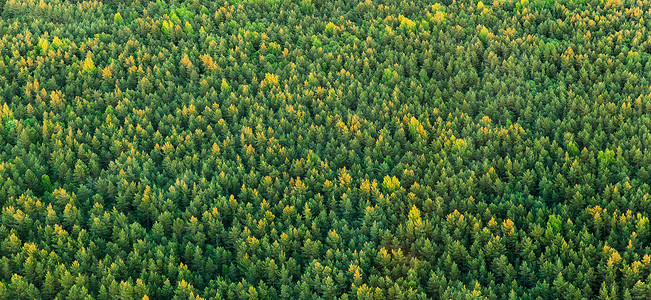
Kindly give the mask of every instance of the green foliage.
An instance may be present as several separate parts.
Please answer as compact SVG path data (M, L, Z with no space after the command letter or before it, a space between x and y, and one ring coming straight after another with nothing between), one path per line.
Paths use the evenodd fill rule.
M92 56L93 56L91 52L90 51L86 53L86 56L82 63L81 70L82 73L92 73L96 72L97 69L93 60Z
M392 193L401 189L401 184L397 177L393 176L388 176L388 175L384 177L382 186L383 186L385 192L388 193Z
M336 26L331 22L329 22L325 27L325 31L326 33L331 35L332 33L333 35Z
M607 149L603 151L599 151L597 158L600 166L609 166L615 163L615 153L613 150Z
M408 217L409 221L413 222L417 222L421 221L421 213L419 209L414 205L413 205L409 213Z
M68 47L68 43L60 39L59 37L55 36L54 36L50 45L54 50L62 49L66 49Z
M281 1L282 0L265 0L266 4L272 7L276 7L280 5Z
M231 92L231 88L228 84L225 78L222 78L220 89L223 92L221 93L229 94Z
M12 135L12 130L16 128L18 124L18 121L13 119L9 119L3 122L4 123L5 135L8 136Z
M183 28L185 33L188 34L194 34L194 30L190 23L186 21Z
M523 9L523 8L528 6L529 2L529 0L518 0L516 3L516 4L515 8L519 10Z
M41 54L42 55L46 54L49 48L50 48L50 44L48 40L42 38L41 40L40 38L37 47L37 49Z
M651 281L651 188L649 42L651 2L526 0L485 2L269 0L123 2L2 1L0 59L0 299L485 299L650 299Z
M415 117L411 117L410 121L409 119L408 127L410 135L413 140L423 139L426 138L426 133L423 127L420 123Z
M567 145L567 149L568 153L572 156L577 156L580 152L577 146L571 141L569 141Z
M630 50L627 55L627 63L629 64L633 64L641 62L641 57L639 52Z
M312 45L313 46L317 48L319 48L323 46L321 41L317 36L313 35L312 35L311 39Z
M427 16L433 24L441 24L445 23L448 18L448 15L444 6L440 5L440 3L437 3L431 6L431 12L427 12Z
M161 23L161 32L165 38L170 36L170 31L172 27L172 24L166 20L163 20Z
M49 177L47 174L43 174L41 177L40 186L43 192L52 192L52 185Z
M173 10L175 11L171 14L178 16L180 19L185 20L191 20L193 19L195 14L191 11L183 7Z
M117 25L124 25L124 20L119 12L117 12L114 16L114 23Z
M487 43L488 41L489 35L490 33L488 29L484 26L479 25L478 28L479 28L479 32L478 34L479 38L482 42Z
M553 234L557 234L562 232L562 222L554 215L550 215L548 220L547 223L547 229L551 231Z
M181 19L177 16L176 12L172 12L169 17L170 20L172 24L179 25L181 24Z
M383 73L382 80L385 83L390 84L388 83L395 84L399 79L399 74L395 71L390 68L385 68Z
M310 14L314 13L315 7L315 6L312 1L313 0L301 0L300 5L300 9L302 13L306 14Z
M557 1L551 0L533 0L532 3L533 8L540 10L546 10L552 8L554 4Z

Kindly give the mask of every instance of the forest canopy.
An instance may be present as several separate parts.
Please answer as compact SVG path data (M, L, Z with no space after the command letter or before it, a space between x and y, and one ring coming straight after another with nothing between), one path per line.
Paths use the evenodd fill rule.
M338 0L128 1L0 0L0 299L651 299L651 188L651 85L646 76L651 74L651 2L626 0L532 0L458 1Z

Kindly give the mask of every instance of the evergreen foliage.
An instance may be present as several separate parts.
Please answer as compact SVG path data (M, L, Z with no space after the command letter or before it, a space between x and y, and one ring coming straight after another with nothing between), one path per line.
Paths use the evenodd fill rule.
M651 299L651 85L647 76L651 76L651 1L595 1L507 0L486 1L310 0L124 1L0 0L0 299L468 299Z

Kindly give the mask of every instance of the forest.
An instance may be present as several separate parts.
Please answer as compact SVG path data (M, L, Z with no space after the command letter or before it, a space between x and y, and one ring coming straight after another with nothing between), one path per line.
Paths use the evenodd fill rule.
M651 78L651 1L619 0L350 0L190 0L148 1L0 0L0 299L617 299L651 299Z

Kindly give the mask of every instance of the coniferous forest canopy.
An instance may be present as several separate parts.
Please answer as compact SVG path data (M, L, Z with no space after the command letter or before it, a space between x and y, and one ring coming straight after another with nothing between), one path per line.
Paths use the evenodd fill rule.
M650 200L651 160L651 40L651 2L612 0L525 0L465 1L394 0L74 1L52 0L1 0L0 11L0 299L335 299L649 299L651 295Z

